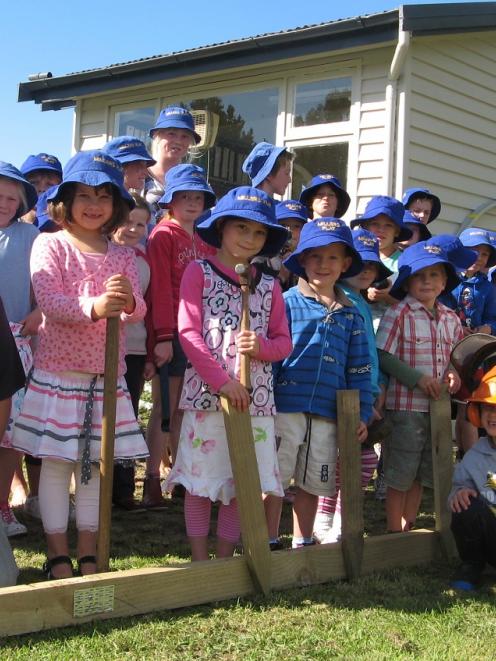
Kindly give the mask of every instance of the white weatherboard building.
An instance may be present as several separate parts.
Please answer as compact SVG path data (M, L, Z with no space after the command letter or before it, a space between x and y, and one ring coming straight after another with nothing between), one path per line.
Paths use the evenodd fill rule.
M417 5L405 5L394 10L252 37L61 76L31 80L20 85L19 100L40 103L44 111L74 106L73 150L98 148L113 137L129 133L145 140L162 106L180 103L193 110L204 138L193 158L208 170L209 179L218 194L247 181L241 174L241 163L255 142L264 140L291 148L296 154L291 197L297 197L303 184L318 172L331 172L340 178L353 198L346 219L359 215L372 194L388 194L401 198L402 190L417 185L430 187L443 201L442 213L432 228L437 233L458 231L464 221L496 230L496 2Z

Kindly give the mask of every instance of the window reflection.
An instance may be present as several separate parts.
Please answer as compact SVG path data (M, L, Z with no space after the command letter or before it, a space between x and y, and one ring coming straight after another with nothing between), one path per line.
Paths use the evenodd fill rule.
M150 142L148 133L155 120L156 110L154 106L150 107L142 107L125 111L116 112L115 117L114 137L122 135L129 135L137 138L143 141L149 148Z
M297 84L295 91L294 127L336 122L348 121L350 116L351 98L351 77L337 78L306 83Z
M298 199L302 190L308 183L312 177L319 173L334 174L346 189L347 181L348 155L348 142L343 143L292 148L296 155L293 165L292 188L291 198Z

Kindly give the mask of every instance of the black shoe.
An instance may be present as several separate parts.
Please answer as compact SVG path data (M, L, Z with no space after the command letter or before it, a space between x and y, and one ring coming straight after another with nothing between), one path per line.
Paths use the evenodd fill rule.
M272 542L269 543L270 551L274 551L283 550L284 548L283 543L279 540Z
M52 574L52 568L58 565L63 564L69 565L71 569L71 575L73 575L73 566L70 557L63 555L61 555L47 560L43 565L43 571L46 575L48 580L61 580Z
M462 563L450 584L451 587L458 590L468 591L472 591L477 589L481 582L482 573L484 566L479 563Z
M127 498L121 498L113 500L113 505L118 508L132 513L139 513L146 512L146 508L143 504L136 501L131 497Z

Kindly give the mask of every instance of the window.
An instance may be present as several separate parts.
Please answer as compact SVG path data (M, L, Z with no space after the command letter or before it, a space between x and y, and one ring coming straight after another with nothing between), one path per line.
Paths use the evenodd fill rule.
M337 78L295 84L293 120L293 126L297 127L348 121L350 117L351 97L351 77Z
M139 139L149 146L149 130L154 123L156 115L156 110L155 106L146 106L122 111L116 111L115 116L114 129L113 136L129 135Z
M348 151L348 142L322 145L303 146L292 148L296 156L293 166L293 171L291 197L293 199L298 199L302 190L309 182L311 178L317 174L324 173L336 175L345 189L347 185Z

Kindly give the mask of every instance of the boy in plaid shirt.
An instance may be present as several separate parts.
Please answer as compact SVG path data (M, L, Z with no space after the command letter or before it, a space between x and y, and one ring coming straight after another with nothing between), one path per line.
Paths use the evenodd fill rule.
M391 375L386 396L386 409L392 423L393 432L385 447L385 480L387 487L386 503L387 525L390 532L406 531L412 528L415 522L424 486L432 487L432 473L429 399L438 399L442 382L448 382L449 392L456 392L460 386L459 377L449 364L451 348L464 336L460 321L454 312L436 300L441 293L451 291L459 282L455 269L440 246L428 240L407 248L399 259L399 272L390 294L400 301L386 311L380 323L376 338L381 369Z

